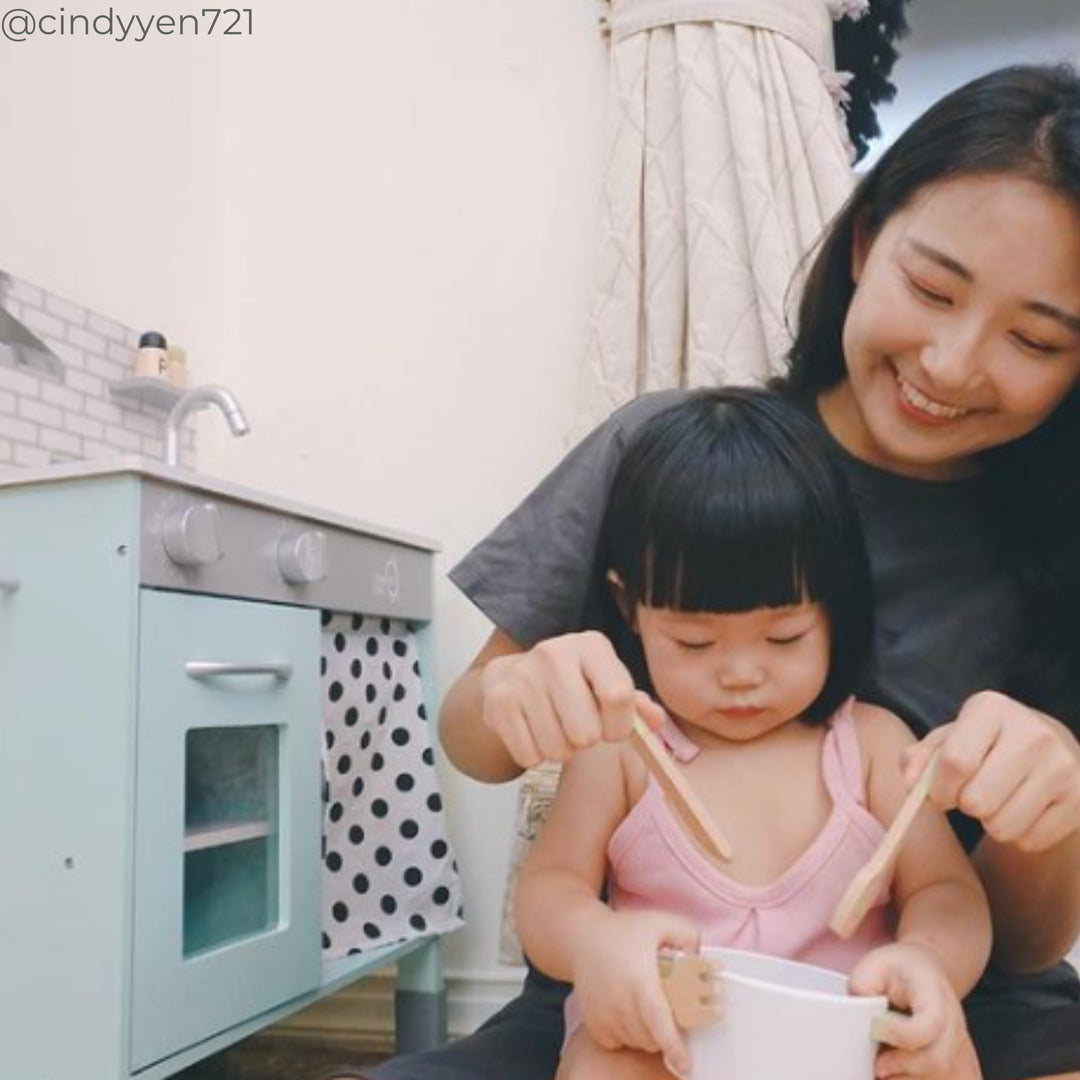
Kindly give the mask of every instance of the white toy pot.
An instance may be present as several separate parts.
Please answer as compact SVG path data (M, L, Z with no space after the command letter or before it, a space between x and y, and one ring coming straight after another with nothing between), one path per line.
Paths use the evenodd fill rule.
M845 975L810 965L732 949L706 948L701 953L721 966L716 989L724 1015L717 1022L685 1032L693 1064L686 1080L873 1080L877 1045L871 1034L872 1021L889 1010L885 997L849 997Z

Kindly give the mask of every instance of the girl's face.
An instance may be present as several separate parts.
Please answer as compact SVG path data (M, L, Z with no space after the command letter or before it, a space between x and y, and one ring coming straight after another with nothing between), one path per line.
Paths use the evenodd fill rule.
M827 426L840 443L858 457L896 473L929 479L949 479L973 471L976 453L1014 440L1036 428L1058 405L1080 376L1080 218L1072 204L1040 184L1011 175L965 176L928 186L905 208L892 216L875 236L857 238L853 255L854 295L845 324L843 340L849 378L822 396L820 407Z
M798 717L815 701L825 684L830 660L830 637L827 618L819 603L805 603L781 608L763 608L744 613L693 613L641 605L636 609L635 622L653 685L662 704L674 717L728 741L749 741L765 734Z

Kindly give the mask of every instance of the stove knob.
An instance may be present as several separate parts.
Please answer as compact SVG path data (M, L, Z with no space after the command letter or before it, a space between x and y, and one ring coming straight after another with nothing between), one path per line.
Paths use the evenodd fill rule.
M326 535L320 529L288 533L280 540L277 553L279 571L286 582L295 585L304 585L321 581L327 576Z
M205 502L182 506L171 511L165 517L162 532L163 544L170 559L181 566L195 567L216 562L224 555L219 540L218 529L220 513L217 504Z

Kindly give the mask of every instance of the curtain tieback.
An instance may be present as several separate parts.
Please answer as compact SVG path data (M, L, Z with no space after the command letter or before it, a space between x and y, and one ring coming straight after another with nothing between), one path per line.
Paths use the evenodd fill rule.
M609 23L613 42L656 28L684 23L727 23L779 33L795 42L823 68L831 68L833 63L832 27L833 19L827 0L613 0Z

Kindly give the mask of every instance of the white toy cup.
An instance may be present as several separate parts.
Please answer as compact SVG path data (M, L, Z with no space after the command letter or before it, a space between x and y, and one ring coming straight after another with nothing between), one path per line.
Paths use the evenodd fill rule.
M848 994L846 977L837 972L770 956L722 948L704 948L701 954L720 964L718 991L723 1016L717 1022L685 1032L693 1064L686 1080L873 1080L877 1045L871 1034L872 1021L889 1010L885 997L853 997Z

